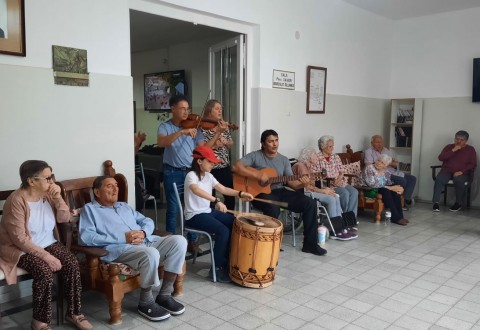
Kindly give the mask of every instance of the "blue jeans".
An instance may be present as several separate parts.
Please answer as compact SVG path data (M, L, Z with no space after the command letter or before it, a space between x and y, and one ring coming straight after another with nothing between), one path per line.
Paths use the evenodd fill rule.
M205 231L209 233L215 233L214 254L215 266L225 268L229 265L228 264L230 249L230 241L233 224L235 217L231 214L221 212L213 209L211 213L202 213L197 215L186 221L189 227Z
M415 176L407 174L406 173L404 177L392 175L391 178L394 184L398 184L404 188L404 198L407 200L411 200L416 183L417 180Z
M186 174L188 173L188 170L180 170L164 164L163 172L164 176L164 186L166 199L167 203L166 220L166 231L170 232L175 235L176 231L177 218L179 211L179 206L176 199L173 183L176 183L178 187L178 185L183 185L185 181ZM189 240L196 240L196 235L188 233L187 238ZM183 198L182 194L179 198Z

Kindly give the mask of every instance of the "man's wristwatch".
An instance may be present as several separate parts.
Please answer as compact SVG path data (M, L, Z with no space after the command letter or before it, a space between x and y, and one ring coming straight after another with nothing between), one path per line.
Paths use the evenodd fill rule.
M218 198L215 198L214 204L216 205L218 203L222 201L217 197Z

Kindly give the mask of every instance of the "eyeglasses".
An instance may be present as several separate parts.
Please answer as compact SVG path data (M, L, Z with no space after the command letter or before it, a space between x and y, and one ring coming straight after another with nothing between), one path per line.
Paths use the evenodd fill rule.
M46 180L47 183L50 183L53 179L53 173L51 176L47 177L38 177L40 176L33 177L34 179L39 180Z
M187 113L191 113L191 109L189 108L182 107L178 109L180 109L180 110Z

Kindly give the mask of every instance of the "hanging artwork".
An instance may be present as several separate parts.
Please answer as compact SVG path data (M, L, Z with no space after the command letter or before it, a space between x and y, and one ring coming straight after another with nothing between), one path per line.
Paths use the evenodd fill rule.
M89 86L89 77L87 63L87 50L65 47L53 45L52 49L53 57L53 67L55 84L75 86Z

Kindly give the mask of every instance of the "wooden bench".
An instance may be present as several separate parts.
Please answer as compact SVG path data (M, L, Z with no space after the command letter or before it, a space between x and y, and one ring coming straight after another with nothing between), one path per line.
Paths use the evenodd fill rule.
M63 312L64 314L63 305L63 286L61 281L57 275L56 278L57 286L57 290L56 298L54 294L54 298L56 301L57 321L57 325L61 325L63 322ZM17 266L17 283L23 281L32 280L32 276L25 270ZM0 191L0 201L4 201L16 190L8 190L6 191ZM24 309L20 306L14 308L1 312L1 315L9 315ZM0 287L8 286L5 277L5 276L2 270L0 270ZM55 236L58 241L59 237L57 227L55 227ZM3 216L3 210L0 210L0 222L1 220L1 216Z
M108 251L98 247L93 247L83 246L78 244L78 228L76 222L68 224L62 224L62 235L66 244L74 253L85 256L85 262L81 265L82 279L86 288L92 289L100 292L104 294L109 304L110 324L118 324L122 322L122 301L125 294L134 290L140 288L139 279L140 275L122 275L119 265L114 263L108 264L101 263L100 257L107 255ZM62 195L70 209L77 209L82 207L93 200L93 193L92 189L93 183L96 177L81 178L61 181L59 184L62 188ZM115 173L111 161L104 161L105 174L114 177L118 184L119 189L118 201L127 202L128 196L128 185L125 176ZM183 294L183 281L186 269L184 263L183 274L177 276L174 286L174 297ZM165 236L166 232L155 231L154 234L161 236ZM159 266L159 274L162 279L163 273L163 266Z

